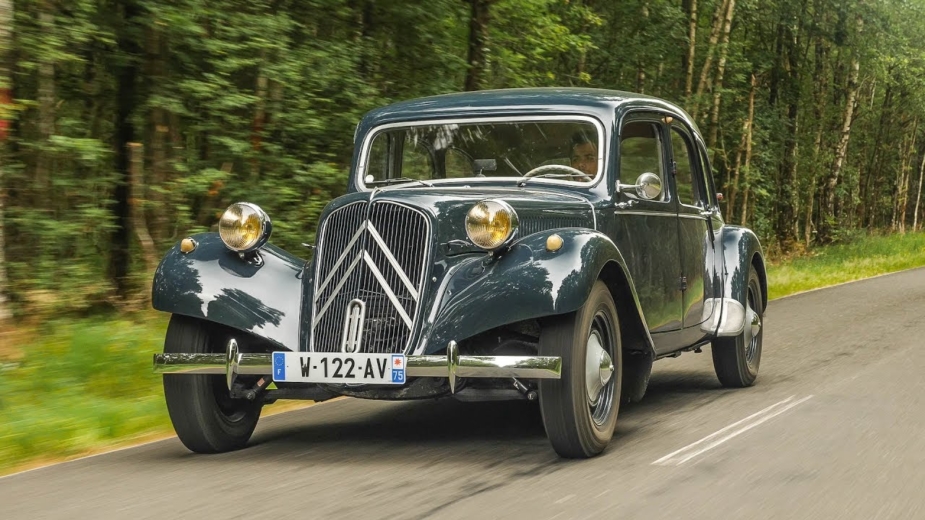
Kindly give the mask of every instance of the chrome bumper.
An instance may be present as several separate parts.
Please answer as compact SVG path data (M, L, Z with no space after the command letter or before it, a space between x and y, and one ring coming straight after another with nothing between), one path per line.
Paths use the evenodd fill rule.
M504 378L559 379L561 375L561 358L552 356L460 356L456 342L449 342L446 356L406 356L406 376L411 377L448 377L451 392L455 392L457 378ZM201 374L224 375L230 389L237 375L272 375L272 354L267 353L261 354L240 353L236 342L233 338L229 343L225 354L164 353L153 355L154 372L168 374Z

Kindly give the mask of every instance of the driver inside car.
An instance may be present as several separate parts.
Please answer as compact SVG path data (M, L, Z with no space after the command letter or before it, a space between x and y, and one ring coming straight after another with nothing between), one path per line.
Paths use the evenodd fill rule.
M572 136L571 143L570 166L585 174L592 179L597 175L598 163L598 156L596 143L592 142L584 133L578 132Z

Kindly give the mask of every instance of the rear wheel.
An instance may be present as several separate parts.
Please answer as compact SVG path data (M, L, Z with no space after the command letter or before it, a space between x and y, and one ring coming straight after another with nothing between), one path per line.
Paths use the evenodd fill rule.
M231 398L224 376L218 375L167 375L163 379L167 408L176 433L183 444L192 451L198 453L219 453L244 448L251 436L259 419L262 402ZM223 351L222 340L206 322L175 314L170 320L165 341L164 353L215 353Z
M750 266L748 281L745 314L745 325L743 330L738 336L717 338L712 341L712 354L715 371L722 385L726 387L745 387L753 385L757 377L759 368L762 349L763 327L763 298L760 280L754 268Z
M553 448L560 456L568 458L588 458L601 453L607 446L614 432L620 401L622 372L621 361L621 347L618 316L611 294L603 282L598 281L594 286L584 306L576 312L552 318L542 328L539 345L540 356L562 356L562 374L559 380L544 379L539 381L539 400L545 428Z

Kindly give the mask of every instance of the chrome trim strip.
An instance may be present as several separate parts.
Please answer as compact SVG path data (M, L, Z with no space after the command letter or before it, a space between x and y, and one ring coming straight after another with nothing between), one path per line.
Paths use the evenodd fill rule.
M629 215L648 216L665 217L669 217L676 218L679 214L665 212L653 211L627 210L617 210L613 213L621 215Z
M538 183L546 183L573 186L595 186L605 175L604 169L610 150L610 136L604 124L594 116L576 114L572 115L501 116L468 118L452 118L442 119L409 121L390 123L378 126L367 134L360 150L359 159L355 172L357 183L362 191L372 191L380 187L373 187L373 190L366 186L364 178L367 170L369 152L372 141L379 133L393 128L425 126L434 126L450 124L460 125L465 124L492 123L500 122L507 123L546 121L581 121L593 124L598 131L598 173L591 181L581 182L542 178L531 180L531 184ZM484 182L495 182L506 177L490 177L482 178L472 177L456 179L426 179L430 184L464 184ZM518 181L522 177L509 177Z
M405 323L409 330L413 329L413 322L409 316L386 280L368 253L364 249L362 257L374 276L380 284L382 288L400 316Z
M561 375L561 358L554 356L471 356L459 355L457 350L446 355L406 356L406 372L409 377L448 377L451 373L451 365L456 377L481 378L498 378L559 379ZM227 354L158 353L153 355L153 372L164 374L195 374L226 375L226 364ZM238 353L236 357L237 363L233 365L234 375L272 375L272 353Z
M345 247L344 250L333 266L330 268L330 272L326 279L318 286L315 292L315 299L317 302L317 299L333 278L343 261L352 249L356 242L362 235L365 228L362 224L357 231Z
M678 216L680 218L692 219L697 220L706 221L707 217L699 215L687 214L683 213L679 213Z
M360 299L355 299L348 303L348 309L344 321L344 327L342 332L341 351L347 353L351 353L358 352L362 344L362 339L364 330L365 312L365 302Z
M320 320L330 306L334 301L337 295L349 278L349 276L359 263L366 251L357 255L348 268L346 272L328 299L317 314L315 316L312 323L313 328Z
M414 300L417 302L419 298L419 294L396 259L372 222L367 221L367 229L374 240L379 246L382 252L395 271L400 280L405 286Z

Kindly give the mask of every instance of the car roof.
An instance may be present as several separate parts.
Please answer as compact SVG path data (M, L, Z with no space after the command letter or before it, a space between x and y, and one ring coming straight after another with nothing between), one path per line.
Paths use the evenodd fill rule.
M629 104L669 109L689 118L683 109L672 103L662 99L646 95L616 90L585 88L546 87L542 88L518 88L455 93L418 98L399 102L369 111L360 126L367 128L390 122L432 119L441 117L482 116L489 114L521 113L530 112L554 114L559 113L582 113L599 115L612 114L618 106Z

